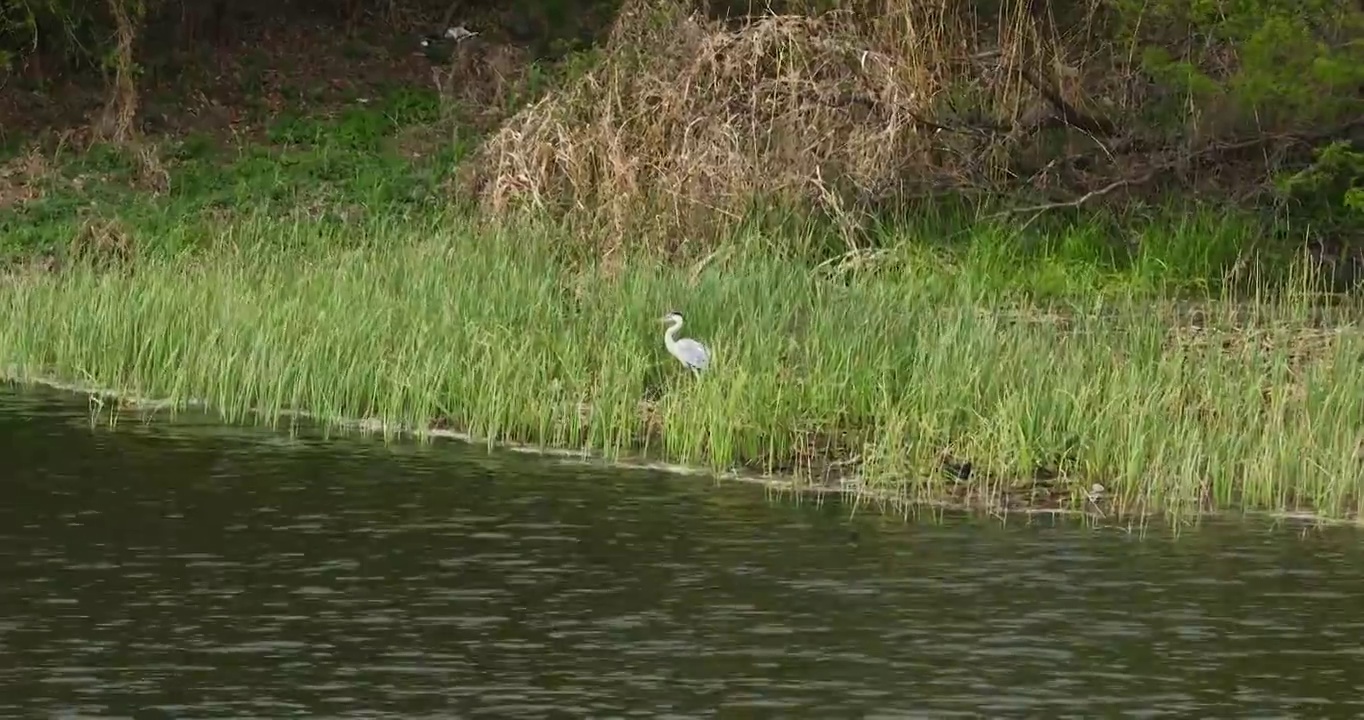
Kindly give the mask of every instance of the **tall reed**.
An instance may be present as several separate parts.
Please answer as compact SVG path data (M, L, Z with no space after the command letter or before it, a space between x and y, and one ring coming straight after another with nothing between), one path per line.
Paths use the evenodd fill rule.
M856 487L909 501L956 499L994 505L1060 505L1118 513L1189 513L1215 508L1305 510L1336 517L1356 514L1362 473L1358 448L1364 426L1364 343L1355 328L1316 319L1307 292L1248 301L1212 296L1195 305L1197 324L1183 302L1097 294L1083 304L1045 305L998 292L985 273L949 270L893 249L873 269L813 270L796 258L762 250L762 237L695 268L647 262L592 263L571 258L551 234L525 225L481 230L454 222L374 225L358 236L307 224L284 225L262 218L230 229L204 251L144 260L120 269L73 267L59 273L18 276L1 283L0 363L25 376L85 381L143 396L204 400L231 421L276 420L290 407L333 418L370 418L423 427L438 420L484 438L588 449L611 455L640 452L713 467L795 472L813 480L846 476ZM712 370L696 380L663 351L659 318L669 308L686 312L685 332L711 345Z

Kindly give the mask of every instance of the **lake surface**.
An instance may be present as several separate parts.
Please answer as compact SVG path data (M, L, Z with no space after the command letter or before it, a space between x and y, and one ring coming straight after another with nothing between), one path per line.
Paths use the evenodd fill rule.
M0 717L715 717L1340 717L1364 715L1364 551L1354 529L1306 530L1249 523L1206 524L1173 537L1163 525L1139 534L1054 520L888 519L844 506L768 498L760 489L655 474L573 466L450 444L385 446L377 441L222 428L202 420L93 426L84 399L0 386Z

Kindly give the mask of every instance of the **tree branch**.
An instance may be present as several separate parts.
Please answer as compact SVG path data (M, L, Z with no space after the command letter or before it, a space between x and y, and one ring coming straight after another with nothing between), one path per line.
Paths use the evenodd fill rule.
M1009 209L987 217L986 219L997 219L1008 216L1025 213L1034 213L1034 217L1027 222L1031 223L1038 215L1051 210L1081 207L1087 203L1125 187L1145 184L1154 178L1157 172L1165 168L1154 168L1137 177L1116 180L1100 188L1090 191L1079 197L1071 200L1048 203L1025 207Z
M1065 123L1100 137L1111 137L1116 131L1116 125L1109 119L1090 115L1079 110L1064 99L1056 89L1045 84L1031 71L1025 67L1019 67L1023 79L1042 95L1055 109Z

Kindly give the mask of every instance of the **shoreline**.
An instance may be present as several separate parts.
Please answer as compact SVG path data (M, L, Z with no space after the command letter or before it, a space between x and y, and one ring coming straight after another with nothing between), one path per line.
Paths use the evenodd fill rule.
M378 35L337 44L333 32L311 44L354 82L314 83L313 64L284 63L262 76L260 60L290 60L292 47L246 43L241 56L187 85L168 76L111 96L154 121L127 138L26 121L0 158L0 367L97 386L114 423L126 399L156 411L169 398L195 398L225 424L328 424L365 433L457 440L560 458L735 479L780 491L848 494L879 504L1122 518L1192 518L1238 512L1364 524L1364 314L1364 261L1341 240L1358 228L1348 166L1360 153L1340 144L1361 104L1345 84L1317 77L1322 102L1298 103L1263 127L1252 107L1266 98L1218 79L1244 106L1194 122L1169 114L1160 97L1095 84L1088 95L1114 101L1100 116L1136 109L1152 148L1069 122L1043 130L1019 119L1015 83L978 73L886 73L913 38L882 23L767 18L741 29L643 6L616 18L601 15L596 41L555 52L490 56L501 70L470 85L435 79L403 27L399 53ZM694 384L662 350L656 318L670 310L686 313L686 330L715 353L711 372ZM1239 152L1201 156L1199 171L1118 161L1214 140L1299 149L1262 162ZM919 110L975 131L934 135L904 103L954 89L976 90L970 114L919 102ZM1345 61L1329 22L1305 29L1294 62ZM81 81L48 109L89 126ZM1126 65L1079 25L1080 57ZM965 24L956 44L998 49L989 29ZM930 64L958 54L940 43L912 54ZM1255 48L1232 36L1204 61ZM775 46L796 50L777 72L767 60ZM795 76L832 91L793 94ZM1185 84L1155 71L1146 79L1173 91ZM975 19L1006 28L1018 18L987 13ZM1339 21L1364 18L1353 12L1303 15ZM695 102L657 102L669 87ZM1248 66L1263 88L1284 85ZM682 44L656 30L685 28ZM1029 132L1000 134L997 120Z
M889 509L952 508L991 514L1076 515L1114 523L1166 517L1176 522L1228 512L1359 523L1364 495L1364 466L1357 460L1364 433L1364 331L1344 320L1317 317L1315 295L1289 294L1247 305L1235 297L1083 292L1062 301L1038 301L994 275L994 261L965 258L950 266L916 263L912 238L902 240L899 265L827 276L800 257L770 250L784 236L738 238L732 252L699 270L643 258L605 267L561 257L558 234L512 225L481 227L427 221L363 226L342 246L328 225L282 225L263 219L222 229L222 241L195 252L131 261L121 269L81 265L0 285L0 301L11 313L0 329L0 365L15 378L162 408L168 398L194 398L228 424L275 424L285 415L371 433L460 440L564 459L734 479L780 492L845 495ZM684 332L711 346L716 364L700 383L684 373L662 347L659 308L682 307L691 321Z
M963 502L949 498L911 500L886 491L855 484L839 487L802 482L794 476L768 475L736 471L717 472L702 467L657 461L627 455L612 459L596 452L543 446L522 442L485 440L465 432L442 428L421 428L388 424L379 419L329 418L304 410L284 409L277 413L281 417L295 417L327 426L358 432L365 436L383 436L385 443L400 440L424 442L438 440L483 447L487 450L530 455L566 464L589 465L619 470L658 472L677 476L706 477L717 483L729 481L762 488L769 492L819 498L833 494L852 501L854 512L865 502L876 503L907 518L920 510L984 515L1005 520L1014 513L1029 518L1050 516L1096 522L1146 526L1154 520L1180 521L1184 518L1161 510L1132 516L1115 516L1104 510L1102 490L1088 498L1089 509L1012 505L995 505L984 502ZM154 414L191 408L217 416L217 422L230 426L208 401L193 398L178 402L167 399L147 398L119 390L23 373L7 367L0 379L7 384L43 387L61 392L114 400L132 409ZM1333 517L1300 511L1275 511L1228 508L1199 511L1192 520L1250 518L1333 527L1364 527L1364 517ZM252 410L257 417L265 411Z

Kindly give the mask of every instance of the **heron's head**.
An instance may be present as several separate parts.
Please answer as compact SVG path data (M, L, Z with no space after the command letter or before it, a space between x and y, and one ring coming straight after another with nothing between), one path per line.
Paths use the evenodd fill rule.
M665 323L681 323L683 320L683 316L680 312L674 311L670 311L659 320Z

